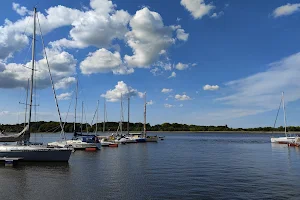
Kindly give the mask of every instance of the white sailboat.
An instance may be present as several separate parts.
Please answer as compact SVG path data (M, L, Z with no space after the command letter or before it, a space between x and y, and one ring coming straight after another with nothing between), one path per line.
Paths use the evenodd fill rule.
M100 145L97 145L98 138L95 136L94 138L90 138L90 136L84 136L80 137L79 135L82 135L82 122L81 125L81 134L78 134L76 131L76 116L77 104L78 86L78 80L77 78L76 91L75 105L74 126L74 138L70 140L62 141L58 141L47 143L48 147L63 147L66 145L70 146L71 147L75 150L84 150L90 148L100 149ZM83 118L83 101L82 103L82 120ZM98 108L97 106L97 110L98 112Z
M278 143L285 144L294 143L299 140L297 139L300 137L296 137L288 136L287 132L286 117L285 107L284 96L284 92L282 92L282 96L279 108L281 107L281 103L282 105L282 106L284 114L284 118L285 132L285 137L272 137L271 139L271 143ZM276 123L277 118L275 121L274 128Z
M136 139L128 134L125 136L123 134L122 129L123 115L123 105L122 94L121 97L121 106L120 121L118 129L121 128L120 129L120 133L121 131L120 137L119 135L115 141L117 143L135 143L137 142ZM130 101L128 97L128 125L129 125L129 101ZM129 134L129 126L128 127L127 125L128 131ZM117 136L118 134L118 130L117 131Z
M34 8L34 14L33 12L34 22L32 44L32 60L30 93L29 112L29 117L27 126L25 126L24 130L18 134L12 135L11 136L1 135L0 140L1 141L11 142L22 141L17 144L6 144L0 145L0 157L5 158L17 158L24 161L62 161L66 162L69 160L72 150L71 148L49 148L45 146L39 145L32 145L29 140L30 140L30 136L31 118L33 102L34 75L35 67L35 52L36 30L36 8ZM63 134L63 126L61 120L59 109L57 102L56 95L49 65L45 50L44 44L42 36L42 31L41 33L41 37L46 60L47 62L49 73L56 104L60 119L60 125L62 129Z

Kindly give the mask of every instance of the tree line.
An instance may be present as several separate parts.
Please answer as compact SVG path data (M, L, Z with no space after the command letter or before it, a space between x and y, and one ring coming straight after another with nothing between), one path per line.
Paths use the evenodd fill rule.
M192 125L173 123L164 123L151 126L148 122L146 126L147 131L190 131L194 132L201 131L235 131L239 132L246 131L262 131L266 132L277 131L284 131L284 127L281 126L276 128L270 127L245 128L231 128L226 125L224 126L208 126ZM61 130L59 122L49 121L50 122L41 121L37 122L31 122L31 132L50 132L48 133L58 132ZM14 125L8 124L0 124L0 130L4 130L6 132L19 132L23 130L25 124L15 124ZM76 123L76 132L92 132L96 132L96 124L91 125L89 124L84 124ZM117 131L119 126L119 122L105 122L105 131ZM143 131L143 123L129 123L130 131L135 132ZM74 132L74 123L64 123L64 132ZM291 126L286 129L291 132L300 131L300 126ZM97 131L100 132L103 130L103 123L98 123L97 126ZM127 131L127 122L123 122L122 130L125 132Z

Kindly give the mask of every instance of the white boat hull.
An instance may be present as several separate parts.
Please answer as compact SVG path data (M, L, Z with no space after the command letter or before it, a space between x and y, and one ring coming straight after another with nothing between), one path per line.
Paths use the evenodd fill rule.
M29 146L9 145L1 145L0 148L0 157L15 158L20 158L22 162L23 161L40 161L47 162L49 161L54 162L52 161L59 162L68 162L69 159L72 151L72 149L68 148L50 148L39 146Z
M300 137L280 137L276 138L271 138L271 142L274 143L292 143L296 142L296 140Z
M68 146L69 146L76 150L84 149L89 148L96 148L100 149L100 145L97 145L97 143L90 143L84 142L80 140L69 140L65 141L60 141L56 142L48 143L48 147L55 147L53 148L58 147L62 148Z

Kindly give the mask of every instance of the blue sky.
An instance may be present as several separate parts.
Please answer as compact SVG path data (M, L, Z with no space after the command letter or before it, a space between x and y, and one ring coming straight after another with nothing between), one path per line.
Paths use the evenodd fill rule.
M166 122L173 122L204 125L228 125L232 127L246 127L273 126L282 91L285 91L288 125L298 125L300 90L300 54L299 50L300 38L300 2L277 0L270 1L206 0L150 0L126 1L120 0L50 1L40 0L37 7L40 21L55 82L60 105L64 118L71 102L71 112L66 120L74 121L74 103L75 77L79 79L79 100L77 109L81 111L81 102L84 101L87 121L91 123L98 99L100 101L99 122L103 119L103 101L107 98L108 121L118 121L120 117L120 95L131 96L131 120L135 122L143 120L143 93L147 91L148 110L147 115L149 123L154 124ZM23 66L30 67L30 48L32 29L32 8L37 2L29 0L25 2L17 1L13 2L7 1L2 2L0 20L0 96L0 123L12 123L23 122L25 106L18 103L25 100L27 80L31 71ZM41 45L41 40L38 34L37 49L37 93L35 98L38 103L36 120L58 120ZM127 116L127 103L124 101L124 116ZM283 123L283 116L281 111L279 125Z

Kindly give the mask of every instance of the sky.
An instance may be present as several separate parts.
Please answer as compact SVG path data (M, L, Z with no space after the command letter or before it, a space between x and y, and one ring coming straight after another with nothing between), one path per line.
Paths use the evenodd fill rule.
M122 95L124 120L127 121L127 98L130 97L130 121L135 122L142 122L145 97L147 102L147 121L152 125L166 122L205 125L227 125L231 127L250 127L273 126L283 91L288 125L299 126L300 104L300 25L300 2L280 0L267 1L213 0L137 0L133 1L123 0L99 0L63 1L29 0L25 1L2 1L0 11L0 124L11 124L24 122L26 90L31 73L31 53L33 26L33 6L37 7L36 69L35 74L34 115L33 120L58 121L58 116L51 87L48 70L42 46L41 30L43 35L45 46L63 120L74 121L74 111L76 84L78 79L78 95L77 120L91 123L99 101L98 122L103 121L103 107L106 99L107 121L120 121L120 100ZM282 109L279 114L278 125L283 125L283 114Z

